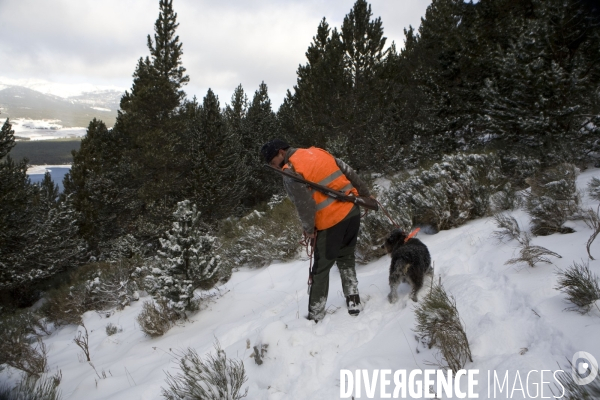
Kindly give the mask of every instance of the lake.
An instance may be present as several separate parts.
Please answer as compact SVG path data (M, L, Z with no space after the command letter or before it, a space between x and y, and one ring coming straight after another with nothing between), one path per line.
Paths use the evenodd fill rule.
M60 193L63 191L63 179L65 175L70 171L70 167L66 166L57 167L50 166L46 167L36 167L35 173L27 173L32 183L39 183L43 180L45 172L49 172L54 183L58 185Z

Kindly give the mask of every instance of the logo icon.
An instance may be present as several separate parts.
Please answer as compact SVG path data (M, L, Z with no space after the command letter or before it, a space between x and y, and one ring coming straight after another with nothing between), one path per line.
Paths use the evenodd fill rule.
M598 375L598 363L594 356L589 353L582 351L578 351L573 355L572 360L572 376L575 382L579 385L586 385L592 382Z

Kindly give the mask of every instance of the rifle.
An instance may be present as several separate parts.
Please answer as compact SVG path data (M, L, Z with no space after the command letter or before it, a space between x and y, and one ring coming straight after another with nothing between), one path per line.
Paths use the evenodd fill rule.
M351 196L314 182L309 181L285 171L271 166L272 165L265 164L264 166L282 175L298 182L303 183L324 194L336 200L354 203L355 204L371 210L377 211L379 208L377 201L371 197Z

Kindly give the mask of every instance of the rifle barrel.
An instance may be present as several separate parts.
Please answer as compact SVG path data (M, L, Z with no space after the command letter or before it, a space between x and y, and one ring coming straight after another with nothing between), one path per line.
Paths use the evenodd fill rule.
M301 183L304 183L310 186L324 194L340 201L351 202L355 204L371 210L378 211L379 207L377 202L375 199L368 197L346 195L345 193L339 192L326 186L313 182L307 180L267 164L264 165L264 166L282 175Z

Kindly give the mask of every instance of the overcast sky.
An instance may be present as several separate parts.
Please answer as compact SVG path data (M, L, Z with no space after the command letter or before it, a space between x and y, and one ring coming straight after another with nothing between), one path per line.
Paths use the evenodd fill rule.
M158 0L0 0L0 83L19 84L25 80L50 82L56 85L40 85L45 91L60 95L73 94L82 87L105 86L127 89L131 87L133 73L138 59L149 54L146 44L146 36L153 33L153 27L158 15ZM297 66L306 62L305 53L315 34L320 21L324 16L332 27L340 27L344 17L353 6L354 0L173 0L173 6L178 15L179 28L177 32L183 45L183 62L191 81L184 89L189 97L196 95L201 101L209 87L218 95L222 106L230 101L234 88L241 83L250 100L261 81L267 83L274 110L279 107L287 90L295 85ZM403 44L403 29L411 25L417 28L431 0L371 0L373 16L382 18L384 33L390 45L393 40L400 48Z

